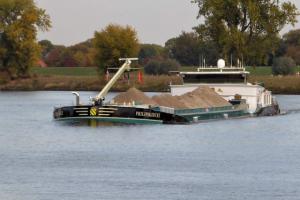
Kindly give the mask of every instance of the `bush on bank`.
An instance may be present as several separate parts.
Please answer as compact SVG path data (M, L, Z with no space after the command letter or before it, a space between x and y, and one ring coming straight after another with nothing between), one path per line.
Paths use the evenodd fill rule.
M273 75L292 75L296 73L296 65L295 61L291 58L287 57L278 57L280 58L275 58L273 62L272 71Z
M145 73L149 75L165 75L169 73L169 71L178 71L180 67L180 65L176 60L168 59L166 60L161 60L163 61L157 60L151 60L145 67Z

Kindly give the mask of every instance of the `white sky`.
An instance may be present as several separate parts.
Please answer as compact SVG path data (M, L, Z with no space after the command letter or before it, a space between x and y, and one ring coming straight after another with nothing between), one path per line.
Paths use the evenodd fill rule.
M38 33L38 40L47 39L56 44L72 45L86 40L93 37L94 32L103 28L110 23L115 23L123 25L131 25L137 30L140 41L144 43L150 43L163 44L169 39L178 35L183 31L189 31L201 21L196 19L198 9L196 4L192 4L190 0L104 0L35 0L40 8L44 8L51 17L52 23L52 27L50 31L46 33ZM290 0L293 2L300 8L300 0ZM287 32L292 27L286 27L283 32ZM300 29L300 22L294 27Z

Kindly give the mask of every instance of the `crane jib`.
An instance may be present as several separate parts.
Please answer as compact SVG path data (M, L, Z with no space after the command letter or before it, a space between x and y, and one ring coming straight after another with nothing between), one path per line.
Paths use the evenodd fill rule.
M121 66L117 72L112 78L105 86L101 91L93 100L95 104L102 104L106 96L110 90L117 81L123 74L125 71L129 71L131 69L130 64L131 66L132 61L135 61L139 59L137 58L121 58L120 61L125 61L125 63Z

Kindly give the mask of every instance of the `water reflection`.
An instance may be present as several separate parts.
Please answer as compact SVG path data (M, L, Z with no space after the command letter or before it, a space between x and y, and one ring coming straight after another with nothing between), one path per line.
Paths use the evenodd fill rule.
M84 119L80 120L70 120L62 121L54 120L55 122L56 123L63 126L69 126L80 127L78 126L85 127L93 127L91 128L104 127L121 126L130 126L130 124L118 123L106 122L102 122L98 120L87 119Z

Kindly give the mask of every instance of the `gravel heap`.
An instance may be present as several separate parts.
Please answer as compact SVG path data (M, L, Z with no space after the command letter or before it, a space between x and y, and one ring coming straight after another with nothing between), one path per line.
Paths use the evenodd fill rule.
M217 107L230 106L231 104L223 98L212 89L206 86L202 86L191 92L185 94L181 96L177 97L181 103L183 103L186 107L187 108L204 108Z
M179 100L178 96L173 96L169 94L163 94L161 95L155 96L152 98L156 103L156 105L167 107L179 109L183 109L188 108Z
M180 96L172 96L169 94L164 94L156 96L151 98L147 96L142 92L134 88L129 89L128 91L117 96L113 100L114 103L119 105L128 104L132 104L133 101L136 104L142 104L156 106L163 106L178 109L183 109L204 108L217 107L230 106L231 104L224 99L213 90L206 86L202 86L193 91Z
M136 105L144 104L149 105L156 105L156 102L139 90L135 88L130 88L127 92L121 93L115 97L112 101L115 104L123 105L124 104L132 104L134 101Z

